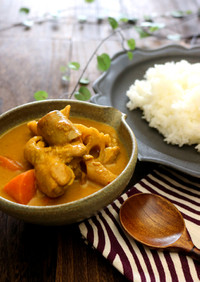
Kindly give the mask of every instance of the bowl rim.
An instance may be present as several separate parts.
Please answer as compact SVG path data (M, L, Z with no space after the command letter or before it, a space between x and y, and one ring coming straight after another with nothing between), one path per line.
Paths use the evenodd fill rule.
M15 111L17 111L24 108L25 107L33 105L51 103L65 103L78 104L82 104L93 107L98 108L102 108L114 109L118 111L123 115L126 117L126 114L117 109L112 106L104 105L97 104L92 102L78 100L66 99L47 99L45 100L41 100L29 102L22 104L16 106L9 109L2 113L0 113L0 119L3 118L9 114Z
M85 197L69 202L60 204L43 206L38 206L24 205L19 203L13 202L1 196L0 197L0 205L1 207L1 203L6 204L11 207L19 209L22 211L24 210L29 211L36 211L40 212L49 210L54 211L64 208L73 207L74 205L78 205L93 198L104 191L108 190L110 186L111 186L118 181L119 177L126 171L129 166L133 161L137 152L137 144L135 136L132 130L126 121L126 114L123 113L119 110L111 106L100 105L88 102L75 100L65 99L49 99L45 100L35 101L23 104L20 105L12 108L6 111L0 115L0 119L4 118L5 117L10 114L12 114L16 111L20 110L28 106L40 104L45 104L57 102L60 103L68 103L68 102L72 104L84 104L92 107L99 108L108 109L113 109L117 111L121 114L121 121L124 125L129 133L130 136L132 141L132 149L130 157L128 161L128 162L123 170L117 177L117 178L107 185L103 187L97 191Z

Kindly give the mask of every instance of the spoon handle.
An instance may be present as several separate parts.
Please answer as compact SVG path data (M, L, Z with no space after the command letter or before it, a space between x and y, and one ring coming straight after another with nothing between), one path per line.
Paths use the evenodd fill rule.
M193 246L193 247L189 253L187 254L191 256L189 257L191 257L196 260L199 261L200 261L200 249L199 249L195 246Z
M189 256L195 260L200 261L200 249L195 246L193 242L187 229L184 230L181 237L175 242L176 246L182 250L185 254Z

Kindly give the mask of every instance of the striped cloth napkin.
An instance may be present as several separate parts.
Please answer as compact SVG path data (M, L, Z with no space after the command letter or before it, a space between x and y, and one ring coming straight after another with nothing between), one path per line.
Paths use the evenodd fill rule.
M166 168L160 168L145 177L133 187L105 208L100 211L93 217L79 224L80 231L84 239L101 253L106 258L130 281L177 281L184 282L200 281L200 262L196 262L188 256L173 252L152 250L135 241L122 228L119 221L119 209L123 202L130 196L136 193L142 192L147 193L154 193L162 196L171 201L179 210L182 214L185 220L186 226L195 245L200 249L200 179L179 173Z

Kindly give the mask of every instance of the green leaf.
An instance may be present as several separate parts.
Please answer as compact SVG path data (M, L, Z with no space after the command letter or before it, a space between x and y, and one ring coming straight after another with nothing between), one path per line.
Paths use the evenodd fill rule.
M120 21L123 22L127 23L129 20L128 18L124 17L120 18Z
M175 18L183 18L188 15L192 14L192 11L191 10L181 11L183 10L179 10L177 11L172 11L171 16Z
M130 49L130 50L134 50L136 45L135 40L134 39L130 39L126 41L128 42L127 43Z
M77 62L69 62L68 65L69 68L73 70L79 70L80 66L81 65Z
M105 71L109 69L111 62L111 60L108 54L104 53L102 55L98 56L97 57L98 69L101 71Z
M62 81L65 82L71 81L70 80L70 76L64 75L62 77Z
M48 98L48 93L45 91L41 91L43 90L39 91L38 91L34 93L34 96L35 100L44 100Z
M179 34L169 34L167 37L168 39L173 41L177 41L181 40L181 35Z
M174 11L171 13L172 17L177 18L183 18L185 15L186 14L182 11Z
M30 10L29 8L25 7L21 7L19 10L19 12L25 14L29 14Z
M160 28L157 26L151 26L149 30L150 32L154 32L158 30Z
M83 86L81 86L77 92L74 94L76 95L74 95L77 100L86 101L88 101L91 97L91 93L87 87Z
M144 38L150 36L150 34L142 29L141 27L137 26L136 25L135 30L139 33L140 37L140 38Z
M145 21L149 22L153 22L153 20L152 16L146 15L145 14L144 19Z
M94 2L94 0L85 0L85 2L90 3Z
M34 22L30 20L25 20L24 22L23 20L23 24L22 22L23 26L24 26L29 29L30 28L33 26Z
M108 20L112 28L112 29L116 29L118 27L118 23L117 20L112 17L108 17Z
M129 24L135 25L137 23L138 19L136 18L129 18L128 21Z
M161 22L152 22L154 23L150 22L142 22L141 25L141 27L148 27L149 28L154 27L158 27L160 29L165 27L165 24Z
M68 69L67 66L60 66L60 72L65 73L67 70Z
M130 61L131 60L133 59L133 53L129 51L128 50L127 55Z
M89 79L85 78L81 78L79 82L80 84L84 85L88 85L90 83Z

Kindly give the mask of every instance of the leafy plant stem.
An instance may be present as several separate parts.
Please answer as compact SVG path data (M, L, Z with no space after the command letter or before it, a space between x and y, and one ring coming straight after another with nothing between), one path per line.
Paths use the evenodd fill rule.
M102 39L93 52L90 57L88 61L83 69L79 78L75 85L73 90L72 91L69 95L68 98L71 99L76 90L79 85L79 81L81 80L89 65L92 60L96 54L97 52L103 44L105 42L111 37L118 32L119 32L118 30L114 30L113 32L103 39Z
M125 38L121 30L122 29L119 29L117 30L122 40L121 43L123 51L124 50L126 50L125 45L124 47Z

